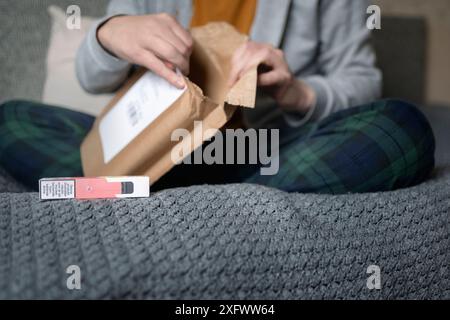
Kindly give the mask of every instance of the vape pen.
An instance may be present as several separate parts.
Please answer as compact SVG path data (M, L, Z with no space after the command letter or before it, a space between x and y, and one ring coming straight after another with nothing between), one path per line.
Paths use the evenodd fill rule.
M39 194L41 200L74 199L93 199L116 198L130 198L149 197L150 187L149 177L143 176L126 176L124 177L107 177L87 178L79 177L57 178L46 178L39 180Z

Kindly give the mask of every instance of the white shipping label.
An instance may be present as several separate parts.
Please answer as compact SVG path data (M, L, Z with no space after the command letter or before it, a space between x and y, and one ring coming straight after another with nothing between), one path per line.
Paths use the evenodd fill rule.
M164 79L158 76L152 72L148 71L139 79L117 103L104 117L99 124L99 131L103 152L105 164L109 162L153 121L159 116L184 93L186 89L179 89L172 85Z
M39 194L41 200L64 199L70 199L75 198L75 180L69 180L65 179L57 180L51 180L41 179L39 182Z

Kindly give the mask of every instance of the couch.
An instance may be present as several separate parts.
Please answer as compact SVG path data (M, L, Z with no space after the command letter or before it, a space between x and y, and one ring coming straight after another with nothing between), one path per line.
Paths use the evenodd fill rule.
M62 201L40 202L36 193L28 191L0 168L0 299L112 299L450 299L450 148L447 141L450 136L450 106L422 106L431 123L437 140L436 169L432 177L421 185L393 192L339 195L291 194L261 186L241 184L176 188L153 193L150 198L133 200ZM0 3L0 101L16 98L40 100L45 76L45 57L50 25L46 10L47 6L54 3L64 8L73 2L44 0L22 1L7 0ZM421 104L426 66L424 62L426 31L424 23L419 19L385 18L382 30L374 33L380 66L385 72L385 94L390 97L399 97ZM106 1L78 1L84 13L98 17L103 13ZM77 264L81 274L81 289L70 290L66 284L70 274L67 268ZM374 266L379 267L381 289L370 287ZM397 56L412 46L416 48L403 59Z

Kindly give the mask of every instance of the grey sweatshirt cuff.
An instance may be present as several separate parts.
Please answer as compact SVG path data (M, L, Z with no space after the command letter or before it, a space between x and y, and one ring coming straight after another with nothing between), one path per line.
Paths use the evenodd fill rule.
M320 76L311 76L309 77L302 78L302 82L303 81L313 89L316 95L316 100L314 105L310 108L306 114L301 114L293 112L283 112L284 118L287 124L292 127L299 127L304 125L309 122L317 121L322 119L331 113L332 102L331 92L325 80Z
M114 56L105 50L100 44L97 37L97 32L98 28L106 22L113 17L118 15L113 15L104 18L95 23L94 27L91 27L87 35L87 47L90 54L99 67L107 71L116 71L121 70L127 67L129 63L126 61L118 58Z

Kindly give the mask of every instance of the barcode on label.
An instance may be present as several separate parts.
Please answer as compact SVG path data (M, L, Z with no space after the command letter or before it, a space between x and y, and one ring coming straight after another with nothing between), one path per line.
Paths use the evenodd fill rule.
M187 87L181 90L173 86L164 79L149 71L140 78L104 117L100 120L99 127L99 131L103 152L103 157L105 165L109 162L133 140L175 102L185 91Z
M142 118L142 113L140 109L140 105L137 103L133 101L129 101L131 102L127 105L127 112L129 121L132 127L136 126L141 120Z

